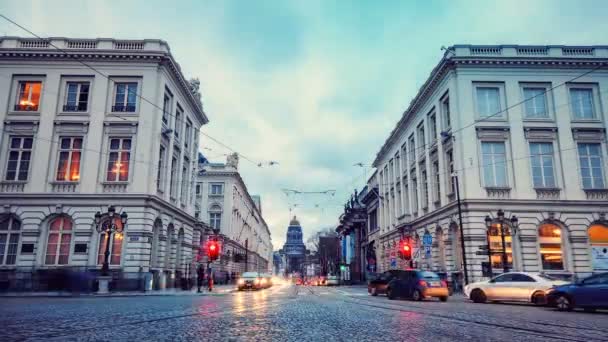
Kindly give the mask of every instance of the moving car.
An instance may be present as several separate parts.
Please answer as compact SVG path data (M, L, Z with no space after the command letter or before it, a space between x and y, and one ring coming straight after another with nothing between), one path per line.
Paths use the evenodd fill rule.
M337 276L333 275L328 275L325 281L325 285L328 286L335 286L339 285L339 280Z
M608 310L608 272L594 275L570 284L563 285L552 288L547 291L547 300L549 305L556 307L561 311L570 311L575 308L582 308L586 311L593 311L604 308Z
M390 300L401 297L409 298L416 301L431 297L439 298L442 301L447 301L449 296L449 291L446 282L440 279L440 277L434 272L419 270L392 270L382 274L377 281L372 281L368 287L368 291L373 295L384 291Z
M542 273L516 272L510 272L499 275L489 280L469 284L464 287L464 295L476 303L485 303L486 301L529 302L539 305L544 305L546 302L546 291L555 286L566 284L566 282Z
M272 278L269 274L266 274L264 273L259 275L260 282L260 286L263 288L268 288L272 286L273 285Z
M257 272L245 272L237 282L237 286L239 291L246 289L260 289L264 286L261 283L261 279L259 273Z

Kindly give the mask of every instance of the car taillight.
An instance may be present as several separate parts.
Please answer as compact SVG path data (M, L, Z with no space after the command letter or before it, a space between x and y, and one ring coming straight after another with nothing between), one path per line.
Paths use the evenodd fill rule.
M441 280L442 287L447 287L447 282L445 280Z
M426 281L422 280L420 280L419 283L420 287L421 286L427 287L428 285Z

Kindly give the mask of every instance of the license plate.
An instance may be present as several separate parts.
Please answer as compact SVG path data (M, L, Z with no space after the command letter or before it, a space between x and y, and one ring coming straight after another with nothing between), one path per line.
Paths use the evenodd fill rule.
M430 282L430 285L434 287L438 287L440 286L440 282Z

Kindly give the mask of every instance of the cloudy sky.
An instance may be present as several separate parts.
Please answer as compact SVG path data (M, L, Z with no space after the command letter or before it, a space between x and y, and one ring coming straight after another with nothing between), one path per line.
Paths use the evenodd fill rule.
M159 38L167 41L186 76L201 78L204 108L211 121L203 130L255 162L279 161L280 165L260 167L241 159L240 169L251 193L262 195L263 214L270 227L276 249L283 244L291 205L303 225L306 238L312 232L336 223L344 202L355 188L363 185L371 169L352 166L360 162L368 165L414 95L442 54L440 47L456 44L608 44L608 1L403 1L296 0L286 1L48 1L5 0L0 3L0 12L42 36L141 38ZM212 161L223 161L228 150L201 136L203 151ZM305 191L337 190L335 195L284 195L283 188ZM0 18L0 34L27 36L25 32Z

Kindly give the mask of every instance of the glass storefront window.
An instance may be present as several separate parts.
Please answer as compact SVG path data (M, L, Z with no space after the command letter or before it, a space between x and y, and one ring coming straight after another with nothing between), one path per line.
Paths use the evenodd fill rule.
M491 258L492 268L497 269L504 269L502 258L503 258L503 250L501 234L501 229L504 229L505 241L505 248L507 256L507 263L506 268L512 269L513 260L512 251L512 240L509 227L495 222L489 230L488 235L490 246L491 254Z
M541 261L543 270L564 270L564 260L563 256L561 228L553 224L542 224L539 228L539 244Z

